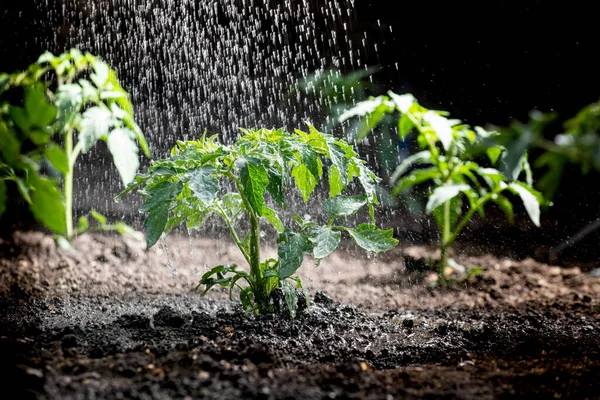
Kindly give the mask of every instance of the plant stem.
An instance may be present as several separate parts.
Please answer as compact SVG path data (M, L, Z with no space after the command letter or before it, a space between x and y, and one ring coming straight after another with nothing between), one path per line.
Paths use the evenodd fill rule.
M237 234L232 224L232 222L223 209L215 201L215 205L219 210L222 217L225 221L227 225L231 235L239 249L248 263L251 264L251 259L242 243Z
M254 292L255 300L261 312L265 311L268 306L269 300L266 292L261 269L260 266L260 217L256 215L252 209L249 209L250 225L250 233L249 231L250 239L249 243L250 261L250 275L253 282L255 291Z
M259 313L262 313L268 309L269 299L265 289L260 262L260 216L257 215L245 195L244 189L238 178L229 171L226 174L235 184L241 196L243 205L249 217L250 222L249 241L249 250L250 278L250 284L253 288L255 301L259 308Z
M441 286L445 288L447 285L445 274L445 269L447 265L448 257L448 248L452 242L451 241L450 222L451 201L446 201L443 206L443 227L441 245L441 251L440 260L438 266L438 279Z
M66 134L65 143L65 152L67 159L69 162L69 168L67 173L65 173L64 180L65 211L66 229L66 236L69 241L73 238L73 218L72 214L73 200L73 172L75 161L73 154L73 133L72 129L69 129Z

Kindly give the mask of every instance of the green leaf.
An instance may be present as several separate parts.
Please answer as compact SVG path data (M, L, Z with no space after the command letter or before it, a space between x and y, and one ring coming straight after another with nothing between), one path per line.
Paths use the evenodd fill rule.
M301 193L305 202L308 202L310 196L317 184L317 180L315 177L306 166L302 164L298 164L293 168L292 172L296 185Z
M189 233L190 232L201 227L206 220L213 212L209 209L203 209L195 208L191 214L187 218L186 227Z
M106 225L107 223L107 219L105 216L94 210L91 210L91 217L95 220L101 225Z
M380 96L376 98L371 98L367 100L357 103L355 106L341 114L338 119L339 122L343 122L355 116L363 116L371 113L387 100L384 96Z
M70 168L69 161L64 151L59 146L54 143L50 143L45 149L44 154L48 160L57 170L63 174L69 173Z
M409 112L413 105L416 101L414 97L410 94L398 95L392 92L393 91L388 91L388 95L391 99L400 113L405 114Z
M356 141L362 141L368 134L371 131L377 126L387 113L395 111L394 109L389 103L385 102L375 108L372 112L367 114L363 117L362 122L357 134Z
M151 196L145 203L141 205L139 211L143 213L152 211L154 209L171 202L181 191L183 187L182 183L179 181L175 182L171 181L164 181L146 190L147 194Z
M336 143L329 141L328 144L329 150L329 154L332 164L336 166L339 172L339 176L343 187L346 187L348 184L348 169L349 161L346 155L344 150Z
M286 230L278 236L278 253L280 265L279 270L279 279L283 280L293 275L301 265L304 257L304 254L312 252L312 244L306 236Z
M36 219L44 224L48 228L54 232L63 235L66 233L65 203L61 192L57 187L56 183L47 179L38 177L30 180L32 187L30 208Z
M283 223L280 219L276 211L270 208L265 205L263 209L262 217L266 219L278 232L283 232L285 228Z
M107 63L100 60L96 60L93 64L94 74L93 72L90 76L91 79L98 88L102 88L107 82L109 77L110 69Z
M403 113L400 118L399 121L398 126L398 130L400 138L404 140L409 133L411 132L415 125L408 115Z
M360 224L355 229L347 228L348 232L360 247L370 252L377 253L387 251L393 248L398 244L398 240L393 238L393 229L384 230L378 229L375 225L369 224Z
M56 94L56 104L57 108L59 124L62 130L69 124L71 123L76 113L78 113L83 103L83 92L81 87L76 84L67 84L59 87Z
M303 144L297 144L296 147L299 151L301 164L304 164L317 180L322 176L322 170L323 166L321 160L317 154L310 146Z
M277 170L273 168L269 168L267 171L267 177L268 181L267 190L271 197L282 209L286 209L285 199L284 188L282 176Z
M32 123L24 108L19 107L15 106L11 106L10 111L11 117L15 123L21 130L25 132L29 131L32 127Z
M513 206L509 199L507 197L500 195L498 195L494 197L493 196L492 201L497 204L499 208L503 211L507 218L510 224L514 224L514 215Z
M393 194L396 195L409 188L427 181L439 178L441 178L441 174L435 166L431 168L415 170L408 175L399 180L393 190Z
M219 181L215 176L216 168L209 166L206 166L192 170L189 174L190 178L188 182L188 185L197 198L206 205L209 205L215 198L219 189Z
M426 150L414 154L404 159L396 169L390 178L390 182L395 182L411 168L411 167L416 165L431 164L431 155L430 151Z
M436 188L430 196L427 203L426 207L426 211L429 215L434 209L443 204L456 196L461 192L470 190L470 186L463 184L446 184Z
M90 150L98 140L107 136L111 127L113 126L114 122L111 112L104 108L96 106L88 109L83 114L83 119L81 123L81 128L78 139L82 144L82 152L84 153ZM121 138L116 140L123 142L122 133ZM128 148L132 148L129 144Z
M240 301L245 312L249 312L250 311L254 308L253 299L253 295L252 288L249 286L240 290Z
M453 140L453 132L452 125L451 121L444 117L433 111L427 111L423 117L423 118L431 127L436 133L445 150L448 150Z
M222 196L222 206L229 214L232 218L240 213L243 209L243 203L241 195L238 193L228 193Z
M144 226L146 230L146 242L148 248L152 247L160 238L160 237L164 231L167 224L169 211L167 203L162 203L153 208L150 212L144 223Z
M367 199L366 195L360 195L356 196L338 196L332 199L329 199L324 202L324 207L330 221L340 216L346 216L354 214L356 212L367 203Z
M53 105L48 102L43 88L41 84L37 84L26 88L25 99L25 109L29 117L31 125L41 128L46 128L53 123L57 115L57 110Z
M89 221L87 217L85 216L81 216L78 221L78 226L77 230L79 234L87 231L89 227Z
M37 63L39 64L50 63L55 60L56 56L49 51L46 51L38 58Z
M502 148L498 147L491 147L486 149L486 153L492 165L496 164L499 158L502 153Z
M534 194L532 188L528 187L520 182L514 182L508 186L511 191L519 196L521 199L530 218L535 225L539 227L540 225L540 203L538 199Z
M336 249L340 242L341 238L341 233L333 230L328 227L318 227L310 238L311 242L314 244L313 251L313 255L315 259L322 259L330 255Z
M264 205L264 194L268 183L267 173L264 167L259 163L252 160L246 160L240 170L240 177L242 185L245 189L243 194L247 199L257 215L261 216Z
M138 153L138 148L133 137L134 133L128 129L118 128L110 132L108 136L107 143L108 148L112 155L114 164L118 171L124 185L128 185L135 178L136 172L139 166Z
M281 281L281 288L284 295L284 299L290 314L290 318L295 318L297 311L298 298L296 290L294 286L290 282L286 281Z
M334 164L329 168L328 172L329 190L329 195L331 199L337 196L342 192L344 188L338 168Z
M3 215L7 208L7 202L8 198L7 193L7 188L5 182L6 181L0 180L0 217Z
M0 154L3 160L10 164L16 160L20 154L20 143L14 133L10 131L8 127L4 123L0 121Z

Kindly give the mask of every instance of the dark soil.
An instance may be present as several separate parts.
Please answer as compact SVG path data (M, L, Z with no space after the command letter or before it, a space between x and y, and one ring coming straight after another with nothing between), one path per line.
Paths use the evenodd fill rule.
M375 262L355 253L341 253L316 269L307 264L304 271L311 295L311 309L294 320L258 319L246 316L219 291L204 298L191 291L206 263L234 262L237 256L226 243L205 239L171 238L156 250L145 251L142 243L110 236L86 235L75 240L76 254L57 250L49 236L27 232L0 244L0 373L4 398L93 399L278 398L301 399L336 398L600 398L600 279L588 276L575 267L550 266L528 259L521 261L491 257L455 254L456 261L468 267L481 266L483 274L467 277L449 269L448 276L458 281L453 289L443 291L427 287L432 276L427 263L437 255L424 247L405 247Z

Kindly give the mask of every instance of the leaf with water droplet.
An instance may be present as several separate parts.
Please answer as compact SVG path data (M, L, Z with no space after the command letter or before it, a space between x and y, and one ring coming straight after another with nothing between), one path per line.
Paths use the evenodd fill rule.
M215 174L217 169L212 166L205 166L193 170L188 173L189 178L188 185L197 198L206 205L209 205L216 197L219 187L219 181Z
M240 171L240 180L243 186L244 190L243 194L247 199L258 216L261 216L264 205L264 195L268 182L267 173L264 167L260 163L259 161L251 159L244 159Z
M279 279L282 280L294 274L301 265L303 261L305 253L310 253L312 250L312 245L308 238L301 234L295 233L289 230L286 230L278 236L278 254L280 263L279 270Z
M263 208L262 217L266 219L278 232L283 232L284 230L284 225L280 218L279 217L276 211L272 209L265 205Z
M146 230L146 242L148 248L152 247L159 239L164 231L167 224L169 211L167 203L160 203L158 206L153 208L150 212L144 223L144 226Z
M96 106L86 110L83 114L78 140L82 145L82 152L85 153L91 149L99 139L107 137L110 129L114 124L112 113L103 107Z
M146 192L150 197L150 199L140 206L140 212L144 213L171 202L181 191L183 187L182 183L179 181L162 181L154 186L147 188Z
M514 182L508 186L511 191L519 196L521 199L530 218L535 225L539 227L540 225L540 202L541 194L530 187L520 182Z
M361 224L354 228L348 228L346 229L351 236L362 249L376 253L387 251L392 249L398 244L398 240L393 238L393 229L382 230L371 224Z
M314 245L313 250L313 254L314 258L318 260L326 257L333 253L339 244L341 240L341 233L333 230L328 227L318 227L309 238Z
M457 184L451 183L436 188L433 192L429 197L426 207L426 212L429 214L435 209L453 198L463 191L467 191L471 189L469 185L463 184Z
M324 207L328 216L329 220L333 220L338 217L343 216L347 216L351 215L355 213L362 207L367 203L367 195L358 195L356 196L338 196L332 199L329 199L324 202Z
M114 164L119 174L124 185L129 184L134 178L139 165L138 152L138 148L135 142L135 134L130 130L123 128L118 128L111 131L107 139L107 146L112 155Z
M299 164L294 167L292 171L292 175L299 190L305 202L308 202L310 196L317 184L317 180L315 177L306 166L302 164Z

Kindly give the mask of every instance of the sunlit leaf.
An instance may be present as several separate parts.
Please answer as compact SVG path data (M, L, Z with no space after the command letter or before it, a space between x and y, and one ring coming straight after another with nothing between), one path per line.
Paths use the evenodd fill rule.
M540 203L538 199L534 194L532 189L524 185L520 182L514 182L509 185L510 190L514 193L518 195L521 199L530 218L535 225L539 227L540 225Z
M294 167L292 171L292 175L299 190L305 202L309 200L310 196L317 184L317 180L315 177L306 166L302 164L299 164Z
M390 250L398 244L398 240L393 238L393 229L382 230L371 224L359 224L355 229L348 228L347 231L360 247L370 252L377 253Z
M50 143L44 151L44 154L50 163L60 172L64 174L68 173L70 169L69 161L64 151L59 146L54 143Z
M65 206L63 195L57 187L56 183L50 180L39 177L32 180L32 187L30 208L36 219L44 224L48 228L54 232L64 235L66 231Z
M470 186L463 184L446 184L436 188L430 196L427 203L426 207L426 211L428 214L438 207L456 196L463 191L467 191L470 190Z
M216 169L211 166L206 166L189 171L190 180L189 178L188 184L195 196L206 205L209 205L216 197L219 187L219 181L215 176Z
M332 220L338 217L351 215L358 211L362 207L367 203L367 199L366 195L358 195L356 196L338 196L332 199L329 199L324 202L324 207L329 219Z
M152 247L160 238L165 229L168 219L168 214L169 212L167 203L161 203L153 208L148 215L144 223L144 225L146 232L146 242L148 248Z
M341 240L341 233L333 230L328 227L318 227L310 238L310 241L314 244L313 251L313 255L315 259L322 259L328 256L335 251Z
M279 270L279 279L283 280L293 275L301 265L304 258L304 254L312 252L312 244L306 236L286 230L286 231L280 234L278 240L278 253L280 265Z
M111 112L105 108L96 106L88 109L83 114L83 119L81 123L81 128L78 139L82 144L82 152L87 152L94 146L99 139L107 137L110 129L113 126L114 122ZM123 142L123 134L118 134L116 140L121 143Z

